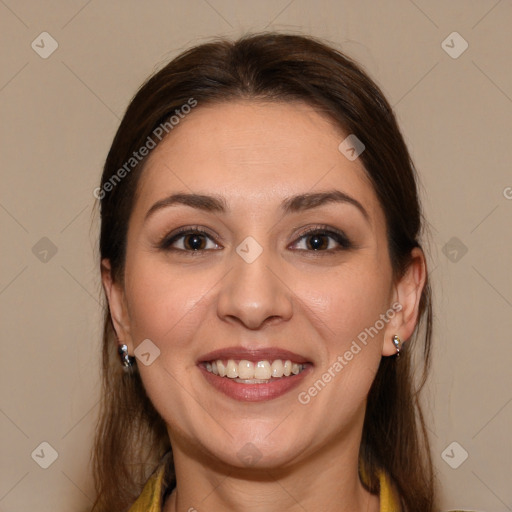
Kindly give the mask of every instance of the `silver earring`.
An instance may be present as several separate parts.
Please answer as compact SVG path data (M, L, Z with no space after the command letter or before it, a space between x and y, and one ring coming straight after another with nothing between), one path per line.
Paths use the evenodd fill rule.
M402 347L402 343L398 335L394 335L392 339L392 341L396 349L396 356L399 357L401 348Z
M126 344L122 344L118 346L118 351L120 358L121 362L125 371L126 371L130 370L133 366L135 359L134 357L129 356L128 352L128 348Z

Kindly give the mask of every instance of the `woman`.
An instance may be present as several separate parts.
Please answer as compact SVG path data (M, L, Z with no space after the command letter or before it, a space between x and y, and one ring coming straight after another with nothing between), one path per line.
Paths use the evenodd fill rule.
M103 352L104 396L94 455L98 495L94 511L325 511L434 511L437 507L428 439L416 392L425 382L430 356L432 309L425 257L420 245L421 217L413 165L391 109L379 89L353 61L318 40L301 36L269 33L201 45L182 54L148 80L132 100L112 144L96 196L101 202L101 273L108 305L105 316ZM414 350L423 356L423 372L411 364Z

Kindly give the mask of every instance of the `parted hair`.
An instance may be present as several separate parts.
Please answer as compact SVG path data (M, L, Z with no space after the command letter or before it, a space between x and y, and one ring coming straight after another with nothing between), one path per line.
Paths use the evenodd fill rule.
M354 134L366 147L359 157L372 184L385 214L388 246L395 279L399 278L410 264L412 248L419 247L425 227L419 199L417 174L392 109L379 88L360 65L332 44L311 36L267 32L246 35L234 41L221 38L190 48L173 59L144 83L129 104L115 136L104 165L100 186L104 187L146 141L155 129L193 98L198 107L240 99L308 103L327 116L347 134ZM431 512L436 509L434 477L428 435L418 396L427 378L431 356L432 320L431 288L427 277L420 301L419 320L413 335L404 346L399 357L383 357L368 395L359 459L367 478L367 488L376 494L379 489L378 471L386 471L397 487L403 512ZM117 351L117 339L105 297L102 355L102 399L92 455L96 494L93 512L125 512L138 497L148 477L171 447L165 424L148 397L136 367L127 374L122 369ZM113 280L123 285L127 230L146 156L100 198L100 258L110 259ZM168 472L173 474L172 455Z

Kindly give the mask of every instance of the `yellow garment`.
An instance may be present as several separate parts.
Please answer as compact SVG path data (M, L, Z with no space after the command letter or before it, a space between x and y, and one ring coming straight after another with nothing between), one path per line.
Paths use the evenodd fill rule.
M172 455L168 452L162 459L159 466L147 481L139 497L128 512L162 512L162 497L164 493L166 484L164 484L165 471L168 460ZM380 492L379 496L380 502L380 512L400 512L399 502L396 491L391 483L389 476L384 472L379 472ZM365 470L360 466L362 479L366 481ZM453 512L463 512L455 510Z
M162 503L161 498L163 491L162 487L165 470L165 464L162 464L148 480L140 496L132 506L128 512L162 512ZM380 485L380 512L400 512L398 501L387 476L384 472L379 475Z

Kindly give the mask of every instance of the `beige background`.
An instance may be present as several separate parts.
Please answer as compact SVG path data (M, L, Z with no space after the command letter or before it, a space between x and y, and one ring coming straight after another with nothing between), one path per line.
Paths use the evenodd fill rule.
M510 165L512 105L512 4L509 0L453 1L347 1L268 0L248 2L230 0L118 1L80 0L51 2L0 0L1 73L0 78L1 154L2 173L0 203L2 238L0 297L2 316L0 411L0 512L88 511L93 493L88 463L99 395L100 286L97 261L97 217L93 217L93 189L98 185L102 164L126 105L145 77L183 49L217 35L237 36L244 32L271 29L310 33L330 40L361 62L391 101L422 178L424 206L431 225L430 265L437 299L434 368L428 391L428 414L438 477L444 483L443 510L458 507L486 511L512 511L512 371L512 278L511 267L512 176ZM465 52L453 59L441 44L455 30L470 44ZM51 48L49 38L42 45L39 35L45 30L58 42L58 49L45 60L30 47L33 40L45 51ZM440 454L455 440L458 444L445 460L460 462L463 448L470 455L456 470L450 467ZM41 444L47 441L59 456L47 470L37 464L51 459L51 449ZM462 50L461 40L446 40L453 53Z

